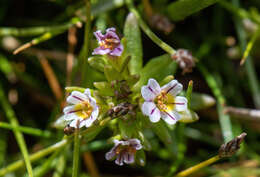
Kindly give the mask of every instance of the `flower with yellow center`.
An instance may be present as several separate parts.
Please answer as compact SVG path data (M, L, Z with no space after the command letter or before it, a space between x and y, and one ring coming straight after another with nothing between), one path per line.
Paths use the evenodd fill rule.
M82 126L90 127L92 124L97 118L99 113L99 109L96 103L96 100L92 97L89 89L86 89L84 93L82 93L78 91L73 91L69 97L67 98L67 102L71 104L73 104L64 108L63 113L64 111L65 117L63 118L67 121L71 121L70 122L69 126L77 128L79 125L79 128L84 127Z
M174 124L181 118L181 114L178 112L183 112L187 110L187 100L185 97L181 96L177 96L182 90L182 84L180 84L177 80L173 80L167 84L162 87L161 87L155 79L149 79L148 84L148 85L142 87L141 92L142 95L145 101L142 106L142 110L143 114L149 116L151 122L158 122L161 118L169 124Z

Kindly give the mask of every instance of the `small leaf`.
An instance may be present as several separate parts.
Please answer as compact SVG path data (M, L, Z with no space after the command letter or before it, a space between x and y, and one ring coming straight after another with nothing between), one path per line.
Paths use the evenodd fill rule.
M110 84L107 82L95 82L93 83L94 87L95 87L99 90L101 95L109 96L113 96L114 94L113 89L112 89Z
M93 56L89 58L88 57L88 61L90 65L90 66L101 72L104 72L104 67L107 63L103 57L99 56Z
M121 74L115 70L112 66L108 65L104 67L104 72L106 77L108 81L118 80L122 80L123 79Z
M143 55L142 48L141 33L138 24L137 20L133 13L129 13L126 19L126 20L124 28L124 35L126 39L126 49L127 53L131 56L131 59L128 66L129 68L130 74L137 74L141 71L142 67L142 61Z
M173 143L172 142L171 136L168 129L165 124L161 119L158 123L153 123L152 126L153 131L154 131L159 138L165 145Z
M175 63L171 58L170 55L166 54L165 55L159 56L150 60L141 71L140 74L140 79L138 83L135 86L134 90L139 90L143 85L147 84L147 82L149 78L153 78L159 81L164 79L165 77L169 75L173 75L176 71L177 67L176 61Z
M136 126L134 121L130 120L126 120L118 119L118 123L120 132L123 139L128 139L132 137L133 137L134 133L136 133Z

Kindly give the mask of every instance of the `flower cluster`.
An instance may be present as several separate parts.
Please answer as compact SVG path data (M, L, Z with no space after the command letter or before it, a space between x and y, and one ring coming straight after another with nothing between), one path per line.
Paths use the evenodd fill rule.
M127 76L132 79L111 80L107 82L102 82L103 86L100 91L95 93L100 94L99 96L102 100L102 92L106 91L106 89L111 90L108 95L111 97L111 103L104 105L106 101L96 102L96 94L92 96L94 92L89 89L88 88L81 92L73 90L67 98L67 102L69 105L64 108L64 120L68 123L64 130L65 134L72 134L75 129L92 126L95 121L98 126L98 121L102 120L105 115L113 119L123 122L130 119L130 121L135 122L137 113L142 112L146 117L147 115L152 123L158 122L162 118L167 123L171 125L175 123L182 118L182 113L187 111L187 99L182 96L177 96L182 90L183 86L177 80L173 80L161 87L155 79L149 79L147 85L141 87L141 91L134 93L135 97L142 98L144 99L133 99L132 93L133 93L132 87L138 80L130 75ZM122 139L113 138L114 146L104 157L108 160L115 160L116 165L130 164L134 163L137 157L136 152L139 151L143 151L142 141L138 140L141 138L140 133L134 133L140 131L133 128L132 134L116 136ZM109 56L106 60L110 60L112 56L120 60L124 48L116 32L115 28L109 28L104 35L99 31L93 32L98 41L99 47L93 51L93 55L102 55ZM131 129L127 124L124 129ZM115 132L117 133L123 130L122 128ZM101 85L96 87L100 89ZM136 82L132 83L134 79ZM112 70L111 74L114 74ZM123 131L128 132L128 130ZM107 99L108 97L103 98Z

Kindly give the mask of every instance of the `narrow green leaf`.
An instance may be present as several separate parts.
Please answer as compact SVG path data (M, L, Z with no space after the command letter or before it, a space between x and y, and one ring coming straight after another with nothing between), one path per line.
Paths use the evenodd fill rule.
M112 66L108 65L106 67L105 65L104 72L106 77L108 81L118 80L122 80L122 76L119 72L115 71L115 70Z
M136 18L133 13L129 13L126 19L126 20L124 28L124 35L126 39L126 49L127 53L131 56L131 59L128 66L129 68L130 74L138 74L142 68L142 62L143 55L142 48L141 33L139 28L137 19Z
M173 143L172 142L171 136L167 127L163 121L161 119L159 122L155 123L152 124L152 128L153 130L159 138L165 145Z
M34 177L33 176L32 166L30 161L28 152L27 148L23 135L18 129L14 129L13 131L14 133L18 144L23 156L27 170L30 177ZM0 85L0 103L6 115L6 116L10 122L12 126L16 127L20 125L19 124L14 112L11 106L8 102L5 96L5 94L1 82Z
M169 15L170 18L175 21L183 20L184 18L193 14L205 8L218 2L218 0L179 0L177 1L172 3L168 6L167 11Z

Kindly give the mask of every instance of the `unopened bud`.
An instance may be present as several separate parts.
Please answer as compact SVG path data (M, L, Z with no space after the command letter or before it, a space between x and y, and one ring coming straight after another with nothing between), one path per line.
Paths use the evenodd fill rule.
M178 63L179 67L183 69L183 74L187 73L192 72L192 69L195 65L195 58L193 57L191 52L185 49L179 49L172 55L172 59L176 61Z
M244 139L247 134L245 133L243 133L241 134L227 143L221 145L220 149L219 150L219 157L230 157L236 153L240 148L240 145Z
M174 28L174 24L171 23L169 19L165 16L160 14L153 14L150 20L151 27L152 26L158 30L162 31L166 34L167 34L171 33Z

